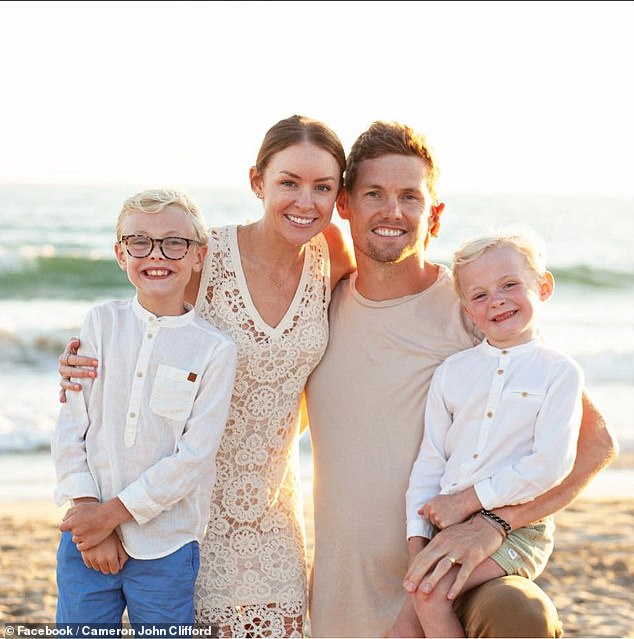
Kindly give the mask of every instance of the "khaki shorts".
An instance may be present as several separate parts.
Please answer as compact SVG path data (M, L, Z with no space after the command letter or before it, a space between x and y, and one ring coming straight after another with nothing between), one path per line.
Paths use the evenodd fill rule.
M553 517L548 517L528 526L512 531L506 538L498 550L490 556L508 575L519 575L532 580L539 576L545 567L553 549L554 531L555 527Z

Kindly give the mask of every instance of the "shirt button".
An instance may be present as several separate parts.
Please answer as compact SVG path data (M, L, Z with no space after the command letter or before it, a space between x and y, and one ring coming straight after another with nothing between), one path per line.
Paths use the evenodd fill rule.
M492 418L493 416L493 412L489 411L486 415L488 418Z
M498 369L497 374L500 375L504 374L504 370L502 369Z
M133 418L136 417L136 413L134 412L130 412L129 415L129 417Z
M148 333L147 336L148 339L150 339L154 336L153 335L152 333Z
M528 393L524 391L524 392L521 393L522 397L528 397L529 394Z
M502 349L501 354L505 355L508 354L508 350L503 350Z
M476 453L475 453L472 455L473 459L477 459L478 458L478 454Z
M141 377L143 376L143 372L141 371L137 371L137 374L136 372L137 377Z

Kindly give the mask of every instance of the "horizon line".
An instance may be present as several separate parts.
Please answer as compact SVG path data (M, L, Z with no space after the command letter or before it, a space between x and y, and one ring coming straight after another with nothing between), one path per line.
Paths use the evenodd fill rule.
M446 197L463 196L508 196L541 197L601 198L622 199L634 199L634 192L610 192L594 191L574 192L567 190L556 191L552 190L504 189L474 189L466 187L455 187L444 190L444 195L438 199L442 202ZM67 181L25 180L10 181L0 180L0 188L40 187L81 188L112 188L121 189L156 188L155 184L151 186L139 187L140 182L98 181ZM211 183L196 182L175 184L169 182L163 185L164 188L199 189L223 191L232 191L237 193L250 194L250 187L229 184L223 185Z

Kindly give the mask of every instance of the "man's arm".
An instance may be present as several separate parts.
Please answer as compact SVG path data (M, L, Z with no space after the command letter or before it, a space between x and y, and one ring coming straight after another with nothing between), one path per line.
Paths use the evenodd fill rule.
M561 484L527 503L495 509L496 513L510 523L514 530L560 510L573 501L599 471L609 464L618 452L617 443L607 424L593 403L584 392L583 401L583 415L577 447L577 455L572 471ZM467 522L455 525L440 531L410 564L405 580L410 584L410 589L418 588L424 579L423 587L434 588L438 581L451 569L453 562L449 560L440 561L448 556L462 565L448 594L452 598L458 595L473 570L500 546L503 536L481 516L476 516Z

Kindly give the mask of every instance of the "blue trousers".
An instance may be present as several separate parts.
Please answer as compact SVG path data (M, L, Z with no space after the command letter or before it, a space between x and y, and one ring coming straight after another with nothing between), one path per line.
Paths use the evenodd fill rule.
M70 532L63 532L57 554L57 571L58 601L56 619L57 623L87 623L120 624L126 605L130 623L161 624L165 623L194 624L194 588L199 566L199 552L198 543L194 541L184 545L176 551L162 558L147 560L129 558L119 573L106 575L85 565L74 543Z

